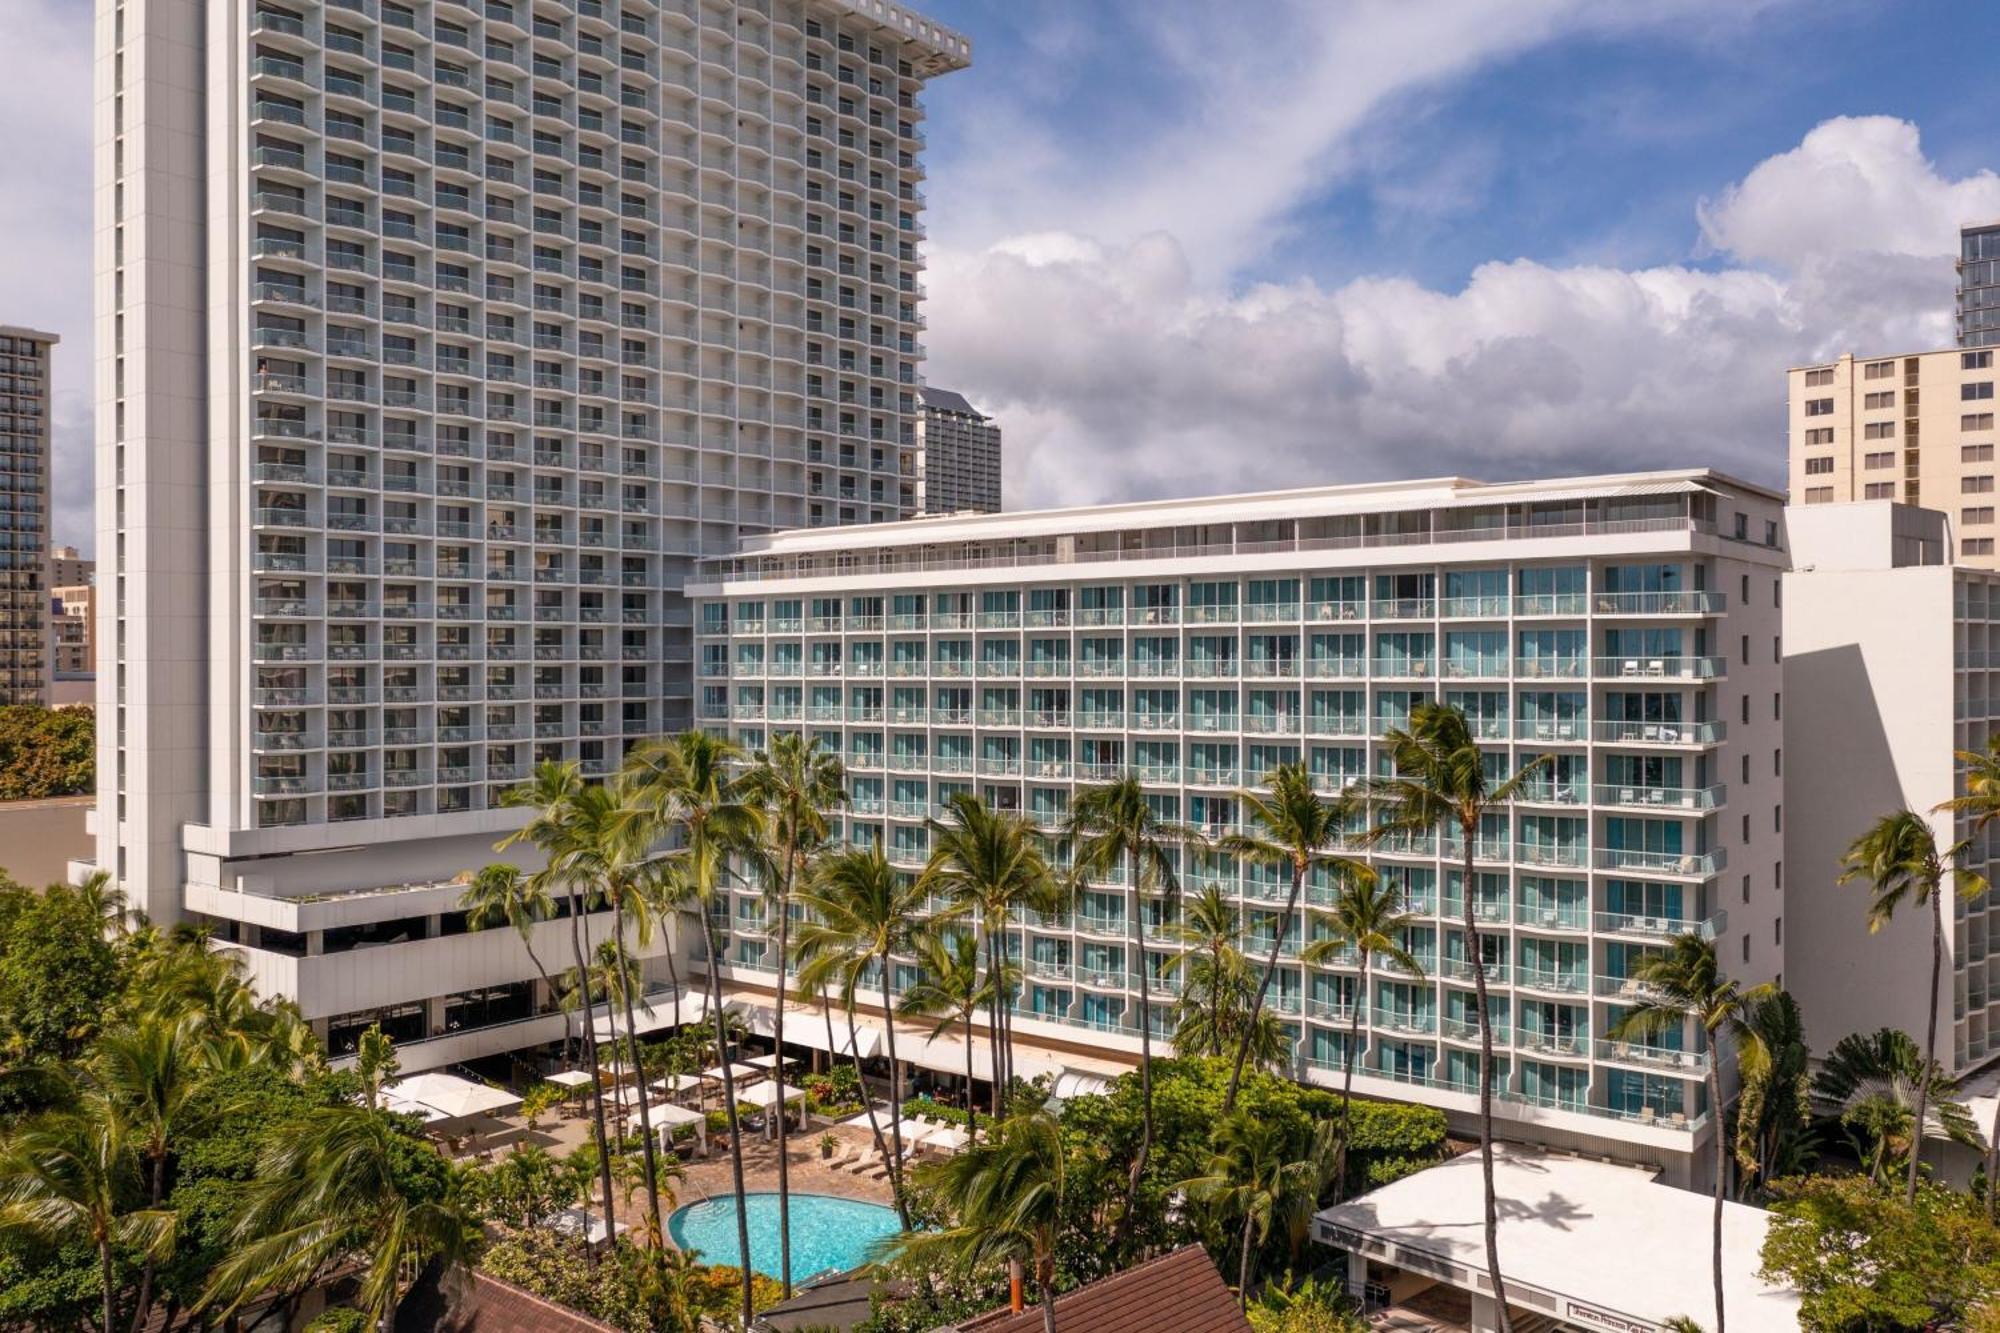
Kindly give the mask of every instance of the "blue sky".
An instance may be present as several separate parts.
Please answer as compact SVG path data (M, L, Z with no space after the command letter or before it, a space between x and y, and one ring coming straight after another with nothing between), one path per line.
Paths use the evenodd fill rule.
M967 393L1007 428L1007 501L1023 506L1455 472L1495 478L1709 464L1764 482L1782 480L1782 370L1844 350L1900 350L1947 341L1955 227L1965 217L2000 217L1989 95L1974 7L1931 0L910 0L973 38L976 63L928 91L929 379ZM0 120L29 129L0 139L0 320L52 327L65 338L58 362L58 539L89 544L89 0L7 0L8 41L0 44Z

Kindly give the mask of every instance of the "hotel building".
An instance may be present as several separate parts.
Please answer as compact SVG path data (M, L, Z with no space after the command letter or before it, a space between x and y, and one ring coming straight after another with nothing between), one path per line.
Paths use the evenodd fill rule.
M1984 751L2000 713L2000 574L1950 564L1947 522L1940 514L1882 502L1792 510L1788 522L1795 569L1785 576L1784 609L1787 792L1790 798L1785 834L1791 907L1785 924L1788 984L1806 1015L1812 1046L1822 1052L1845 1035L1893 1026L1921 1038L1926 1029L1931 940L1928 907L1909 904L1878 933L1867 926L1868 886L1838 883L1843 851L1878 818L1903 808L1929 814L1940 846L1971 836L1970 819L1934 809L1960 790L1956 750ZM1939 1059L1957 1076L2000 1056L2000 906L1989 895L1948 906L1943 977L1938 1007ZM1991 877L1999 829L1975 837L1963 863Z
M96 860L158 924L197 919L241 949L262 989L294 997L339 1051L380 1020L415 1068L529 1044L562 1032L523 948L508 932L466 936L452 877L492 859L492 843L522 820L499 797L545 758L608 774L628 745L688 723L693 648L682 586L694 561L768 529L898 518L921 366L922 87L970 60L966 39L886 0L263 0L99 0L96 97L99 747Z
M1788 422L1790 491L1795 503L1812 506L1862 500L1891 500L1942 512L1949 518L1953 545L1946 548L1947 561L1983 569L1999 569L1996 482L2000 468L1996 463L1995 349L1981 347L1862 359L1846 354L1837 361L1788 371Z
M58 337L29 329L0 325L0 705L46 703L51 676L48 638L49 594L45 563L50 528L51 460L52 451L50 358Z
M1481 833L1473 895L1495 993L1502 1117L1509 1135L1651 1161L1686 1180L1708 1144L1707 1055L1694 1029L1649 1044L1611 1039L1615 1018L1642 993L1634 966L1678 931L1713 936L1730 975L1746 983L1778 978L1782 959L1779 578L1786 566L1781 496L1711 472L1686 471L1496 485L1453 479L986 516L932 518L837 534L795 531L747 540L740 555L707 563L694 582L699 722L754 748L776 731L802 728L844 757L851 779L843 839L883 845L894 864L914 873L927 856L926 821L961 791L1055 828L1079 786L1136 772L1162 814L1218 835L1240 825L1239 790L1281 763L1304 763L1329 797L1384 769L1383 739L1421 699L1441 697L1465 710L1499 768L1550 755L1518 803ZM1270 991L1303 1076L1337 1082L1356 1005L1365 1036L1357 1088L1443 1106L1462 1128L1474 1110L1478 1044L1456 847L1429 837L1354 852L1402 886L1421 923L1407 940L1425 975L1378 966L1364 996L1352 958L1313 968L1299 958L1332 887L1315 879ZM1136 968L1171 998L1169 907L1111 879L1093 884L1074 913L1027 919L1006 943L1025 970L1019 1033L1053 1050L1136 1050ZM1196 852L1183 867L1188 885L1222 884L1238 901L1249 951L1269 949L1288 886L1278 874ZM746 893L720 908L731 985L769 988L774 981L761 900ZM1148 933L1143 962L1131 953L1135 912Z
M921 513L931 515L965 512L998 512L1002 504L1002 434L1000 426L956 392L925 386L921 391L921 412L917 423L916 486Z

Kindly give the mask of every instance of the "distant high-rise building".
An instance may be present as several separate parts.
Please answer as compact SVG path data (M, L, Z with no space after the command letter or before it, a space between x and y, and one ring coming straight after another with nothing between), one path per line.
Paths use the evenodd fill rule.
M1996 415L1996 350L1981 346L1863 359L1847 354L1836 361L1788 371L1790 492L1793 504L1816 505L1863 500L1893 500L1943 512L1949 519L1956 563L2000 570L1995 538L2000 535Z
M49 640L53 676L58 680L90 677L95 671L95 587L88 583L56 587L50 590L51 613Z
M48 598L45 561L48 537L51 470L50 357L57 335L0 324L0 704L45 703L51 675L47 641Z
M918 447L916 453L918 509L925 514L964 512L998 512L1001 507L1002 429L957 392L927 386L921 390L921 411L917 424Z
M1956 307L1957 345L1961 347L1985 347L2000 345L2000 222L1961 226Z
M338 1052L373 1022L395 1037L406 1070L537 1044L565 1031L553 997L512 932L464 933L454 876L493 859L494 839L524 819L501 798L545 759L608 775L633 743L689 724L694 672L684 581L698 558L732 551L745 532L899 519L921 372L923 85L970 61L967 39L890 0L327 0L98 0L98 549L106 565L100 631L97 863L160 925L192 918L241 951L260 990L291 997ZM565 923L532 940L551 957Z
M49 554L47 572L48 584L51 589L74 587L93 583L95 576L95 561L81 556L74 546L55 547Z

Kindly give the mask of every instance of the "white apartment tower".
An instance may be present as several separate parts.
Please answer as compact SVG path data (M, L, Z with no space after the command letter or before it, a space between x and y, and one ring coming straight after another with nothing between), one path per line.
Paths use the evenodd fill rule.
M1304 763L1329 794L1383 769L1383 736L1427 696L1461 706L1500 765L1551 755L1519 803L1480 838L1474 900L1496 993L1502 1114L1509 1134L1654 1162L1685 1183L1710 1142L1703 1043L1692 1028L1651 1043L1611 1040L1614 1020L1641 993L1636 964L1676 932L1713 936L1728 974L1749 984L1779 977L1782 958L1779 579L1786 566L1780 495L1710 472L1690 471L1492 485L1454 479L906 522L854 533L793 532L749 540L740 556L709 563L694 585L700 721L752 747L776 731L804 728L845 758L852 797L842 838L877 843L912 873L928 855L926 821L967 790L1055 828L1078 785L1136 772L1163 814L1219 834L1240 822L1238 792L1281 763ZM1351 848L1400 884L1422 922L1406 941L1427 975L1378 968L1364 996L1352 960L1308 967L1298 955L1331 888L1315 881L1271 989L1304 1076L1337 1082L1356 1005L1366 1034L1357 1088L1444 1106L1462 1129L1475 1107L1478 1044L1456 848L1423 838L1391 847ZM1137 1049L1133 914L1148 933L1142 966L1170 992L1163 905L1112 879L1092 886L1075 913L1028 919L1006 945L1025 969L1019 1032L1050 1049ZM1250 951L1268 951L1288 887L1278 876L1204 853L1184 866L1189 885L1221 884L1238 899ZM761 903L747 894L729 906L725 979L738 988L773 985Z
M690 715L691 635L682 588L694 560L771 529L898 518L921 369L921 93L925 79L968 63L966 40L887 0L99 0L96 132L100 733L97 860L157 922L200 917L244 950L260 983L296 997L335 1040L374 1019L415 1043L513 1020L547 1026L547 999L515 942L464 936L451 876L480 864L518 816L497 802L540 759L565 759L601 775L637 740L682 726ZM405 1066L480 1053L466 1036L434 1058L406 1047Z

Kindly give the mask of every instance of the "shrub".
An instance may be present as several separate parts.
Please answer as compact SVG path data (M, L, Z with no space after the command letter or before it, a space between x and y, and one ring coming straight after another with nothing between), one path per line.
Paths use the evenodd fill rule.
M337 1306L325 1310L305 1326L305 1333L369 1333L373 1322L361 1311L352 1307Z
M0 801L35 799L88 793L94 785L94 713L88 708L49 709L35 705L0 706Z

